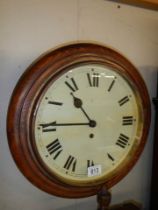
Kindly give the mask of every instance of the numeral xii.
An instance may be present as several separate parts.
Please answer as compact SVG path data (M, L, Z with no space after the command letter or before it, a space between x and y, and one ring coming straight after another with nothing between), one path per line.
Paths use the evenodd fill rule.
M87 76L88 82L91 88L92 87L99 87L99 73L92 73L94 74L87 73Z

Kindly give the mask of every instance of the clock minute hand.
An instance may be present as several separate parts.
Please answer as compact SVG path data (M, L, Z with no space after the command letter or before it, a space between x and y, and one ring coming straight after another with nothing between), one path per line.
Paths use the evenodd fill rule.
M59 126L82 126L89 125L90 127L90 122L82 123L56 123L56 121L49 123L43 123L39 125L42 126L44 128L51 126L56 126L54 127Z
M56 126L80 126L89 125L89 121L88 123L58 123L54 125Z

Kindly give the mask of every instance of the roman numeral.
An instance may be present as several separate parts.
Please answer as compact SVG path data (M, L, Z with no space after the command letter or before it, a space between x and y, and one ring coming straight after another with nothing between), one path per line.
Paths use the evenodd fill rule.
M124 126L128 125L132 125L134 121L134 120L133 116L124 116L122 119L122 125Z
M52 132L56 131L56 128L46 128L42 127L42 132Z
M70 155L69 156L64 166L65 169L69 170L70 169L74 172L76 168L77 159L74 157Z
M74 92L78 90L78 87L73 77L72 79L71 77L70 82L65 81L65 85L66 83L67 87L71 88L69 89Z
M110 155L112 154L107 153L108 158L112 161L116 160Z
M94 73L90 75L90 73L87 73L87 76L88 82L91 88L92 87L99 87L99 73Z
M114 85L116 80L114 79L111 83L108 89L108 91L109 93L112 89Z
M129 137L123 134L120 134L120 135L116 143L116 145L121 146L119 147L124 148L128 145Z
M60 154L63 150L62 151L62 147L58 139L55 140L46 146L47 149L50 155L54 155L53 159L55 160Z
M93 166L94 166L94 164L93 160L87 160L87 168Z
M54 126L55 122L50 123L40 124L38 125L42 126L42 132L52 132L56 131L56 128L49 128L50 126Z
M64 104L63 103L55 101L48 101L48 105L49 104L60 106Z
M118 102L120 106L121 106L128 102L129 100L129 98L130 97L126 96L124 97L120 100Z

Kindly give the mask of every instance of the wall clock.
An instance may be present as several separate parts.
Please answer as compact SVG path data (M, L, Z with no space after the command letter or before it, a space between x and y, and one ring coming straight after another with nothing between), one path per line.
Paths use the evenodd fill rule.
M16 163L21 171L34 185L48 193L58 196L70 198L77 198L95 195L103 185L108 189L121 180L131 169L138 159L144 147L147 137L150 121L150 101L146 86L142 78L134 66L121 54L107 47L90 43L77 43L58 48L42 56L29 67L22 76L16 86L13 92L8 111L7 127L8 139L11 152Z

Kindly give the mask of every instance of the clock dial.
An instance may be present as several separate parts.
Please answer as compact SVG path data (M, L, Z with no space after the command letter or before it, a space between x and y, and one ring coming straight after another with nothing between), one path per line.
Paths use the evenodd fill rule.
M34 127L35 128L34 135L35 143L39 156L51 173L53 173L60 179L67 183L78 185L96 184L102 182L107 179L112 174L116 173L121 164L131 152L131 155L135 150L135 146L139 143L142 132L143 125L142 106L140 98L136 88L125 75L120 75L120 73L107 66L95 64L82 64L84 65L74 67L63 72L59 79L53 80L45 90L36 108ZM98 172L94 174L93 173L97 165L99 168ZM92 174L88 173L90 167Z

